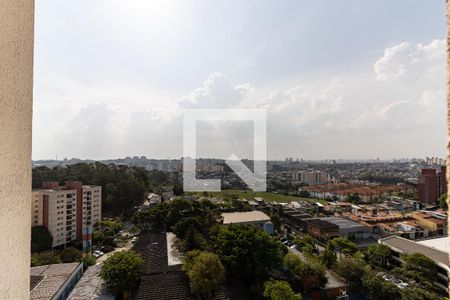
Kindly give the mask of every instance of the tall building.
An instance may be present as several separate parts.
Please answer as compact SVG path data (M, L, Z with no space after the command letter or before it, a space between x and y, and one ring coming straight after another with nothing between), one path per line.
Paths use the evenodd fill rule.
M63 245L72 241L81 239L83 227L92 226L101 220L101 194L102 190L101 186L92 186L84 185L78 181L66 182L65 186L61 186L56 182L48 182L44 183L41 189L34 190L32 193L32 226L36 226L41 225L46 227L53 237L53 247Z
M422 169L422 173L419 176L418 183L418 187L419 201L423 203L435 204L441 195L447 193L446 167L442 165L438 173L436 169Z

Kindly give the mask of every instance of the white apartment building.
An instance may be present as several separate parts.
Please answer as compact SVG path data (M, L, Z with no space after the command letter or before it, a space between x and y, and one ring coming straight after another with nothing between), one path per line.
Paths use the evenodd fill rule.
M32 212L31 216L32 220L32 226L45 226L49 231L53 237L53 247L61 246L75 240L82 238L82 228L86 226L92 226L101 220L101 186L90 186L82 185L81 182L69 182L64 186L60 186L56 183L44 183L43 189L37 189L32 192Z
M35 190L33 191L32 192L32 196L31 215L31 222L32 226L37 226L42 225L42 202L39 191Z
M102 192L101 186L92 186L82 185L83 197L83 226L92 226L97 222L101 221L101 190Z

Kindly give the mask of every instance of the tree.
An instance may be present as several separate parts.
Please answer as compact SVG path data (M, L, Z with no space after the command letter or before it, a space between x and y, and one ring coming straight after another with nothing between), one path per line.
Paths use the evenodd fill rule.
M118 218L117 218L113 220L103 220L99 222L94 225L94 229L105 233L110 232L113 234L117 234L119 231L123 229L123 225L122 221Z
M448 206L447 201L447 194L444 194L440 196L438 201L439 205L440 208L446 210L447 210Z
M31 237L31 252L34 253L52 249L53 238L52 236L46 227L42 226L33 226L31 232L32 230Z
M351 193L346 196L347 201L352 203L355 204L359 204L360 200L361 200L359 195L357 194Z
M310 197L310 193L306 190L302 190L299 192L299 196L301 197L308 198Z
M95 257L94 257L91 255L86 255L86 256L82 258L82 261L84 265L84 269L86 269L91 266L95 265L96 261Z
M197 219L193 217L188 217L182 219L175 223L175 224L172 229L173 233L175 233L177 237L184 240L189 230L194 230L199 231L201 230L201 226Z
M196 249L201 250L206 250L208 246L208 244L205 238L198 231L193 228L188 230L184 239L180 239L178 243L177 242L178 249L182 252L194 250Z
M248 283L257 280L266 278L270 270L281 265L283 256L287 249L277 240L262 230L254 226L232 225L225 226L216 226L211 229L211 245L215 252L219 256L229 275L239 277Z
M390 248L386 245L377 243L378 244L371 245L368 247L367 252L367 256L369 263L373 265L374 266L381 267L385 267L391 252Z
M289 279L292 281L296 279L299 279L295 276L300 272L300 270L302 263L300 256L293 253L287 253L284 258L283 261L284 267L288 269Z
M424 289L414 285L411 285L402 290L402 294L401 299L404 300L439 300L443 298L435 293L431 292L430 292Z
M302 300L302 298L301 294L295 294L288 282L284 281L277 281L271 280L264 283L264 292L263 296L271 300Z
M337 261L337 257L336 253L327 247L320 255L320 260L327 268L331 268L336 262Z
M202 251L195 249L196 250L192 250L185 253L182 259L182 270L187 273L190 269L191 270L194 264L195 258L196 258L202 253L204 253Z
M378 300L385 299L400 300L402 296L400 289L392 283L388 281L386 281L381 277L377 275L372 272L368 272L363 278L363 286L371 298L371 299Z
M190 286L192 293L200 296L207 299L211 298L214 293L221 287L225 280L225 270L219 258L216 254L204 252L197 255L193 260L192 266L187 266L187 268L191 267L190 268L187 273L190 280Z
M433 282L437 276L437 265L431 259L424 255L420 253L415 253L408 255L403 255L402 258L405 262L401 268L411 277L416 280L421 281Z
M301 249L306 246L310 246L315 247L315 243L313 238L309 235L307 234L299 238L295 238L294 241L294 242L300 250Z
M71 247L64 249L60 252L60 257L62 262L64 263L80 261L82 257L82 253L78 249Z
M52 251L45 251L38 254L32 254L31 259L31 265L32 267L37 266L52 264L56 264L61 263L61 259L60 258L57 254Z
M289 273L289 277L290 281L301 287L303 291L307 291L320 288L326 284L328 280L325 273L325 267L316 260L315 259L311 259L304 261L300 258L300 256L293 253L288 253L284 258L284 266L288 269Z
M335 269L338 275L342 277L349 283L350 289L362 285L362 279L365 274L365 264L361 259L357 259L348 257L342 257L336 264Z
M346 255L351 255L357 252L357 249L356 244L344 238L338 237L337 237L327 243L327 248L328 248L333 251L337 251Z
M100 273L101 278L105 281L106 285L110 288L117 294L123 294L126 300L128 297L128 293L139 286L140 278L142 272L141 268L144 262L140 256L135 252L131 250L115 252L114 254L107 258L102 267Z
M274 227L275 230L279 231L281 227L281 222L280 218L278 214L273 214L271 217L271 222L273 223Z

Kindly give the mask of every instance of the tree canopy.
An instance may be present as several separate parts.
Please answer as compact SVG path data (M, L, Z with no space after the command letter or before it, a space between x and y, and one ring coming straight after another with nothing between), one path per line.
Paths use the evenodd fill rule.
M376 300L387 299L391 299L393 300L402 298L401 290L391 282L385 280L381 277L377 275L372 272L368 272L363 278L363 286L366 291L372 299Z
M386 245L377 243L377 244L370 245L367 249L367 254L366 256L370 264L374 266L381 267L385 267L391 252L390 248Z
M279 281L271 280L264 283L264 291L263 296L271 300L302 300L302 298L301 294L296 294L292 289L288 282L284 281Z
M320 262L315 259L311 258L307 260L303 260L297 255L293 253L288 253L284 258L284 266L288 269L290 281L297 286L298 286L304 291L308 291L321 288L325 286L328 280L326 276L326 271L324 266Z
M308 234L301 237L295 238L294 241L299 250L305 254L312 254L315 250L315 242L313 238Z
M356 244L351 241L344 238L338 237L331 240L327 243L327 248L331 249L330 250L339 252L347 255L351 255L357 252L357 249Z
M335 252L334 251L327 247L321 254L320 252L320 260L327 268L331 268L336 262L337 260L337 256Z
M401 268L411 277L415 279L420 281L424 281L433 282L437 276L437 265L431 259L424 255L420 253L415 253L408 255L403 255L402 258L405 262Z
M363 260L351 257L344 257L336 262L335 269L338 275L342 277L348 282L351 289L357 287L361 286L362 282L362 279L365 274L365 264Z
M283 256L286 250L284 246L279 241L272 237L262 230L253 226L231 225L225 226L217 226L212 228L211 235L211 245L220 258L230 276L234 276L239 277L248 283L258 279L264 279L272 268L281 266Z
M34 226L31 230L31 251L32 253L39 252L52 249L53 238L52 236L46 227L42 226Z
M219 258L216 254L205 252L197 252L191 256L192 260L185 260L185 264L182 268L187 272L190 282L190 287L193 294L198 295L204 298L209 299L221 286L225 280L225 270Z
M142 272L141 268L144 262L140 256L131 250L117 252L108 257L101 268L100 275L108 287L112 289L117 294L126 293L135 289L139 286L140 278Z
M444 194L440 196L438 200L439 207L445 210L447 210L448 206L447 201L447 194Z
M52 264L57 264L62 262L60 257L55 252L49 251L44 251L44 252L32 254L31 257L31 267L38 266Z

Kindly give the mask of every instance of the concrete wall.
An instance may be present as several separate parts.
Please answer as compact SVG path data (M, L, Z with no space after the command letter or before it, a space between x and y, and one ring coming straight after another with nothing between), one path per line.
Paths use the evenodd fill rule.
M31 141L33 60L34 12L34 0L2 0L0 7L0 230L0 299L29 299L30 261L31 194Z
M448 117L447 123L448 129L448 139L447 154L446 167L447 165L446 171L447 185L447 190L450 191L450 179L449 181L450 175L450 22L449 18L450 14L450 4L448 0L447 1L447 24L448 28L447 43L447 49L448 61L447 65L448 69L447 82L447 93ZM450 231L450 224L450 218L447 218L448 225L446 230ZM447 204L449 204L449 197L450 193L447 193ZM450 216L450 204L448 208ZM449 284L449 291L450 289L450 282ZM449 237L450 233L449 231Z

